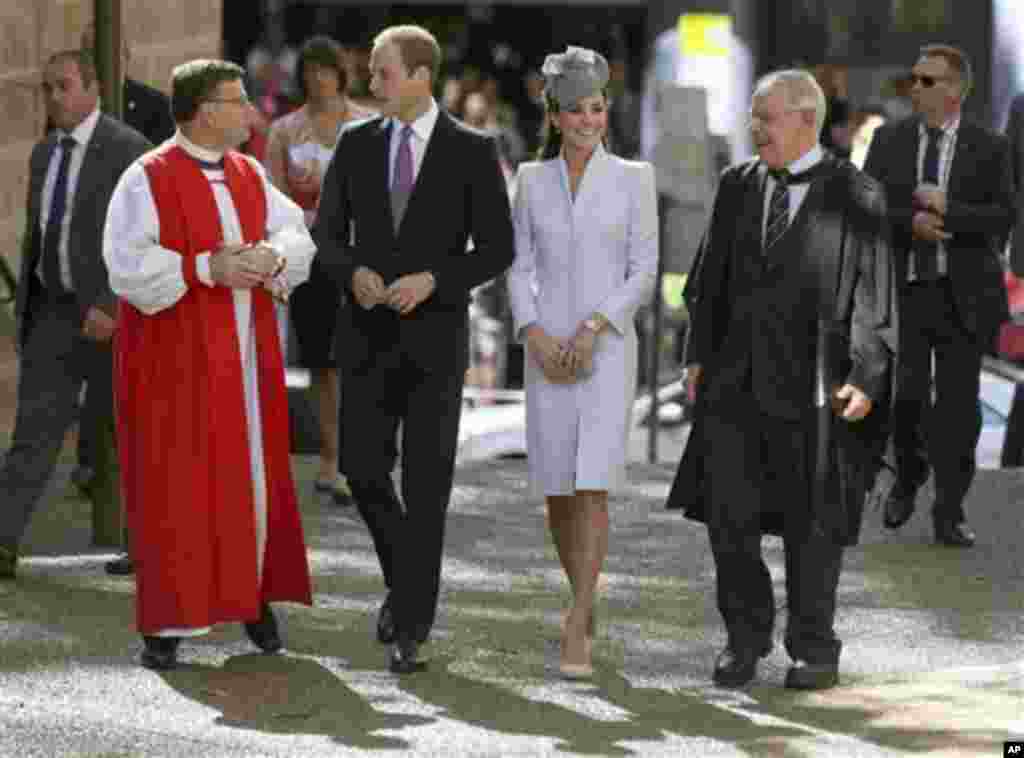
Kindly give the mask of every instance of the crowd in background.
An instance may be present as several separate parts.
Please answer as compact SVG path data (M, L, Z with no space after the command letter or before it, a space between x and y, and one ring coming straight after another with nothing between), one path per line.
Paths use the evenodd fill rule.
M544 79L537 68L527 68L516 92L495 75L471 66L455 64L440 81L436 93L440 105L466 123L495 136L510 195L514 196L516 171L520 162L534 158L541 141L544 109L543 96ZM909 81L901 75L891 75L871 97L860 102L851 96L846 66L820 63L809 68L827 96L828 114L822 133L822 146L861 167L873 134L880 124L910 115ZM511 322L503 280L480 288L470 309L473 328L473 353L468 384L488 388L519 387L522 379L515 345L510 332ZM252 101L252 136L245 149L265 161L267 132L273 121L299 108L303 101L296 73L299 49L285 44L276 53L260 43L249 51L245 64ZM620 57L610 57L608 144L611 151L625 158L651 157L641 155L641 93L631 87L630 63ZM372 113L376 108L369 87L369 51L361 45L341 45L347 76L346 94L353 105Z

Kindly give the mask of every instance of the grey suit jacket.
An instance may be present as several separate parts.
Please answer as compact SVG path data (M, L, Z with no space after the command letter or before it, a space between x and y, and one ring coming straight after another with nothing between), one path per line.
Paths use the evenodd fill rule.
M102 256L102 239L108 204L117 182L125 169L152 146L144 137L133 129L102 113L83 159L73 200L70 206L69 253L71 276L80 313L83 317L90 307L98 307L112 316L116 315L116 301L109 284L107 271ZM23 238L22 260L15 305L18 324L17 338L19 347L24 346L31 320L31 300L41 292L40 283L35 273L42 250L40 223L42 190L49 162L57 144L57 133L52 133L34 146L30 159L30 177L27 200L26 229Z
M1024 276L1024 93L1017 95L1012 102L1005 133L1010 143L1017 214L1010 250L1010 263L1012 271L1019 276Z

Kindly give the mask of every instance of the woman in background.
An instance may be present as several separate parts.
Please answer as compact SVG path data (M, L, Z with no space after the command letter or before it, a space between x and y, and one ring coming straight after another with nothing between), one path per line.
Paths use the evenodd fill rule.
M347 77L342 47L328 37L318 36L307 40L300 52L295 75L305 104L273 122L268 139L266 165L271 181L304 209L307 226L311 226L315 218L322 178L331 157L340 130L346 122L367 117L372 114L352 104L346 96ZM289 313L298 343L298 363L311 371L321 439L319 472L315 484L316 491L330 493L338 505L351 505L351 495L348 485L338 469L338 410L340 387L332 349L336 316L340 303L340 294L314 259L309 280L295 289L289 300Z

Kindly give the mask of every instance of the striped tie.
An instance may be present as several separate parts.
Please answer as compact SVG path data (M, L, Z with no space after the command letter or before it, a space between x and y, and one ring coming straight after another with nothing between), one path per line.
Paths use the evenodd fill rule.
M773 173L775 184L770 200L767 223L765 234L763 252L767 253L785 232L789 224L789 207L788 172L784 170Z

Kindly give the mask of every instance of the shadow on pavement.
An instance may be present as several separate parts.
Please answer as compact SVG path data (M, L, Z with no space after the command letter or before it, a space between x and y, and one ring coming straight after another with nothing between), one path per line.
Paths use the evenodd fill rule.
M281 655L273 656L255 653L232 656L220 667L190 663L160 675L166 683L185 697L220 712L216 720L219 725L274 734L324 735L344 746L362 749L409 749L411 744L399 738L375 733L381 730L392 730L429 723L435 719L420 716L386 713L376 709L362 696L344 684L337 676L317 662L306 658Z

